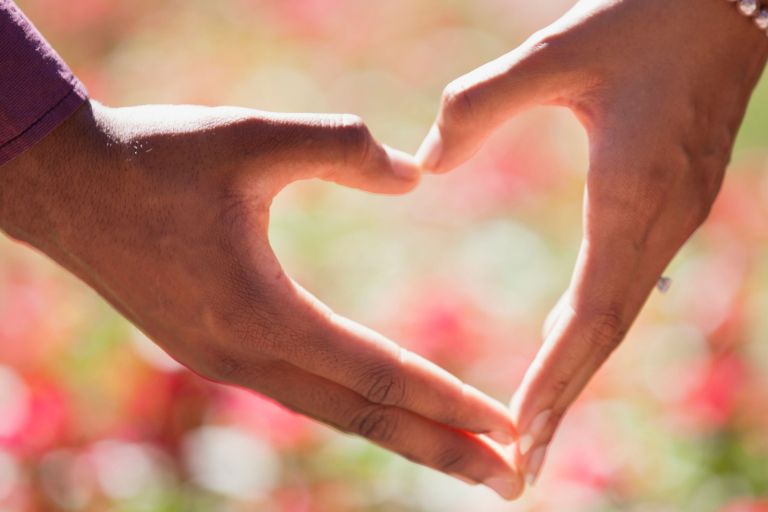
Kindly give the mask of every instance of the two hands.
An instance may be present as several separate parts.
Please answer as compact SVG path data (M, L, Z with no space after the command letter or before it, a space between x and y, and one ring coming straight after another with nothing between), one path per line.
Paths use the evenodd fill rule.
M540 471L547 447L564 412L626 333L670 259L705 218L719 188L739 124L768 54L768 38L735 12L726 0L703 0L694 6L685 0L582 0L562 19L531 37L519 48L448 85L437 120L415 159L377 143L356 117L272 114L244 109L160 106L110 109L91 101L40 143L0 171L0 225L10 235L38 248L85 281L177 359L207 378L256 390L291 408L347 432L359 434L410 459L472 482L487 484L508 499L523 491L522 473L532 482ZM496 127L517 113L538 103L570 107L583 123L590 138L590 162L584 205L584 237L572 282L546 322L545 341L513 399L511 413L495 401L398 345L332 312L284 274L267 241L270 201L283 187L298 179L319 178L377 193L405 193L417 185L421 169L443 173L468 159Z

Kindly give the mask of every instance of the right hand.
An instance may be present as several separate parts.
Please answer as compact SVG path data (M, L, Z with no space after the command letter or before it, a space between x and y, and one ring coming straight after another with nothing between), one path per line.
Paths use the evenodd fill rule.
M319 178L377 193L405 193L417 184L420 172L411 157L378 144L360 120L352 116L274 114L244 109L182 106L152 106L112 109L90 102L34 148L0 169L0 222L6 232L37 247L92 286L118 310L183 364L209 379L256 390L297 411L346 432L357 434L419 463L475 483L485 483L507 498L518 496L523 483L500 447L481 433L509 443L516 433L507 408L435 365L371 331L331 311L286 275L268 243L270 201L283 187L298 179Z
M512 401L513 414L522 435L515 454L530 483L536 481L548 448L563 415L610 354L619 345L673 256L705 219L717 195L747 103L768 57L768 38L726 0L580 0L567 14L529 39L517 49L455 80L446 89L436 122L417 155L427 170L445 172L467 160L500 124L525 109L543 104L569 107L583 123L590 140L590 165L585 186L581 250L569 285L544 329L545 340Z

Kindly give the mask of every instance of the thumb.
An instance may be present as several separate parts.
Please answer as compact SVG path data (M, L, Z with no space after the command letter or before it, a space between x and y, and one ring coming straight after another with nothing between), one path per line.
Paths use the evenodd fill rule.
M282 186L297 180L318 178L345 186L381 194L400 194L410 191L418 184L421 172L413 156L379 143L359 116L344 114L272 114L270 121L272 131L270 138L277 142L275 165L281 177Z
M437 118L415 156L417 161L425 170L438 173L446 172L466 161L480 148L485 140L504 122L521 111L536 104L554 103L566 85L561 78L562 73L555 66L559 59L552 54L557 50L554 45L535 35L515 50L474 70L450 83L444 90Z

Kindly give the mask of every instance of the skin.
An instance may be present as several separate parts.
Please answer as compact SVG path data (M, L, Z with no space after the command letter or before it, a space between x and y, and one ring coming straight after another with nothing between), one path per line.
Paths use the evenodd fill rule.
M725 0L582 0L557 22L535 34L516 49L447 85L436 122L417 154L417 160L431 172L446 172L470 158L501 123L523 110L540 104L568 107L582 123L589 137L590 161L584 197L582 243L570 285L546 322L543 344L513 398L511 408L521 434L514 454L529 483L535 483L554 433L565 412L612 351L620 344L672 257L705 220L719 190L750 95L764 67L768 50L768 37Z
M297 180L318 178L375 193L400 194L415 188L421 173L411 157L378 144L358 117L343 115L289 115L226 107L152 106L112 109L90 101L32 149L0 168L0 227L13 237L39 249L88 284L176 359L207 379L255 390L298 412L348 433L356 434L415 461L473 483L484 483L509 499L522 491L522 479L503 450L491 438L509 443L516 433L507 408L431 363L378 334L334 313L286 275L268 243L270 201L283 187Z

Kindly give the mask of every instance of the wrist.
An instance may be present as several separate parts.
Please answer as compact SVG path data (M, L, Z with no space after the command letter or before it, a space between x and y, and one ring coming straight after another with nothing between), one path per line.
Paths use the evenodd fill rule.
M734 4L740 13L753 21L756 27L768 35L768 13L768 9L762 0L727 0L731 3Z
M712 5L712 13L724 27L726 32L724 36L732 38L728 40L721 40L721 43L727 45L733 43L743 45L743 50L753 53L753 66L762 70L768 57L768 2L757 0L709 0Z
M89 189L89 175L101 166L106 157L105 134L99 119L104 108L96 102L88 101L42 140L13 160L0 167L0 229L13 238L36 247L45 252L49 252L68 234L68 220L74 211L83 208L86 195L99 192Z

